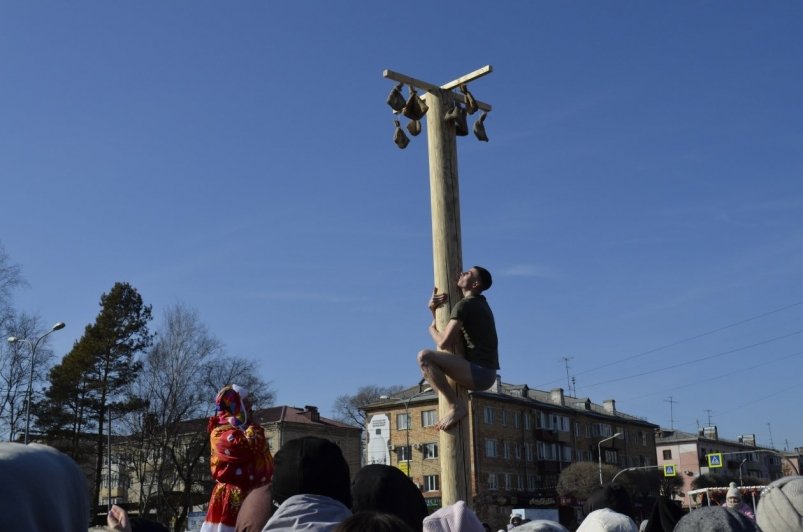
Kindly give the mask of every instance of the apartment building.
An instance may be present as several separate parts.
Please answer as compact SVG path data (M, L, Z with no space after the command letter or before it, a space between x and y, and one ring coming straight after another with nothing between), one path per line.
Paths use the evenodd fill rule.
M692 489L691 485L695 478L702 474L725 474L738 479L749 478L759 480L763 485L784 475L783 462L788 462L774 449L758 446L754 434L741 435L735 440L720 438L716 426L702 428L696 433L690 433L677 430L662 429L656 436L656 456L659 465L674 465L684 481L683 493L687 493ZM709 467L708 454L722 454L720 467ZM682 503L688 507L689 502L686 498Z
M99 503L99 512L110 503L117 504L136 514L142 504L146 507L145 512L157 519L166 522L176 517L174 513L183 507L195 512L205 511L211 491L212 483L209 467L209 436L207 430L207 417L183 422L172 431L175 435L167 449L148 440L132 436L116 436L111 439L111 459L107 456L102 472L103 477ZM306 436L317 436L334 442L340 447L353 475L359 470L362 461L361 440L362 429L323 417L315 406L295 407L284 405L254 411L254 415L264 429L272 452L276 453L286 441ZM171 460L167 456L177 457L180 467L191 468L189 490L185 481L187 474L175 467L175 459Z
M558 508L560 502L555 488L561 471L570 464L580 461L597 461L601 450L603 462L625 467L656 465L654 432L658 426L636 417L617 411L614 400L607 400L598 405L589 399L567 396L561 388L548 391L533 390L526 385L504 384L498 380L490 390L468 393L468 425L470 460L469 483L475 510L490 523L509 517L512 508ZM437 394L416 386L366 406L368 439L366 463L385 463L401 468L421 489L430 508L440 507L440 464L438 451L439 435L434 426L437 422Z

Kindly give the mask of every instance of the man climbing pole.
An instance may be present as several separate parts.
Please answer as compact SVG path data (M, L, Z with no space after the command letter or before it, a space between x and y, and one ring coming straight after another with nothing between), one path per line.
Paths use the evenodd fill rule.
M418 353L418 361L425 380L443 396L448 405L448 412L435 427L444 431L457 424L467 413L467 405L458 397L457 393L449 384L447 377L468 390L479 391L489 389L496 379L496 372L499 368L498 355L498 341L493 314L482 292L490 288L492 283L491 274L484 268L475 266L459 275L457 286L463 293L463 298L453 307L449 321L442 332L437 329L436 310L445 304L448 297L446 293L439 294L436 286L428 305L434 318L428 330L438 350L424 349ZM453 354L454 346L462 340L465 356Z

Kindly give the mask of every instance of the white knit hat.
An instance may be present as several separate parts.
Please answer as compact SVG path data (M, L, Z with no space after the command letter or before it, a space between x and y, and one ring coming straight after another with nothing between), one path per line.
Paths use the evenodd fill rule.
M423 532L484 532L485 530L479 518L467 507L463 501L458 501L452 505L440 509L423 519Z
M637 532L637 527L634 521L630 517L613 511L607 508L603 508L592 512L584 519L577 530L577 532Z
M729 485L729 489L728 489L726 497L737 497L742 500L742 498L741 494L735 482L731 482Z
M780 532L799 531L803 530L803 476L788 476L775 481L765 488L759 501L756 514L757 523L763 532Z

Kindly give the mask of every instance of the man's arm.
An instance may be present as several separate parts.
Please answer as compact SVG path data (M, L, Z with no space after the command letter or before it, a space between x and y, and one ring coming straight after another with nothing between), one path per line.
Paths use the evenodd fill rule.
M434 318L428 329L431 336L436 345L438 350L445 351L454 352L453 347L459 338L461 322L451 318L442 332L437 329L436 321Z

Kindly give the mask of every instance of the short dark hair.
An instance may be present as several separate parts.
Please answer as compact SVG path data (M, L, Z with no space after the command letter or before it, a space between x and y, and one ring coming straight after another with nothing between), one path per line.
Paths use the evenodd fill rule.
M335 529L338 532L362 532L366 530L370 530L374 532L413 532L413 530L406 522L396 515L386 513L371 511L356 512L350 517L339 524Z
M490 272L486 269L480 266L473 266L473 269L477 270L479 275L483 290L488 290L491 286L493 281Z

